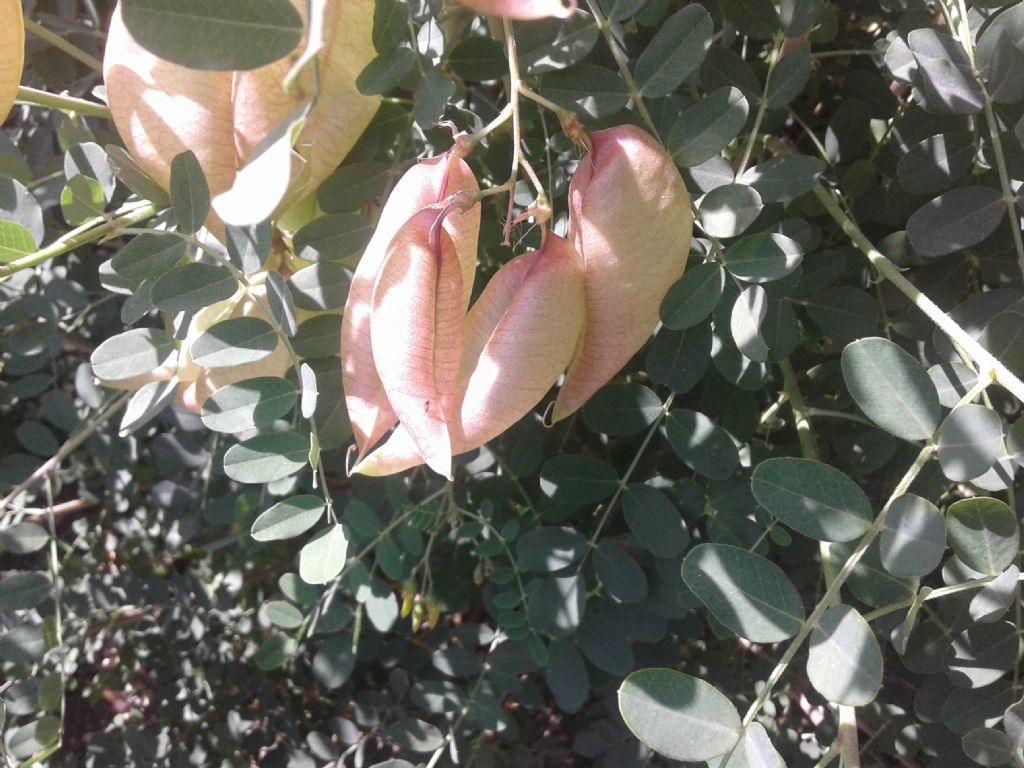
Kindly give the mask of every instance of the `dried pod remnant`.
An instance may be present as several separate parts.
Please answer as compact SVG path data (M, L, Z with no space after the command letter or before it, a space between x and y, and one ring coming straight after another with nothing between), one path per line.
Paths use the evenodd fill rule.
M136 42L125 27L119 6L111 19L104 59L104 79L112 116L124 143L141 167L167 189L169 185L171 159L188 148L196 154L214 197L231 190L239 171L255 153L261 142L308 101L312 80L302 77L293 93L284 93L283 81L302 47L283 59L250 71L226 72L192 70L158 58ZM373 0L347 0L326 4L317 101L307 117L295 147L291 186L281 205L281 209L313 192L344 158L377 111L378 99L361 95L354 84L357 76L375 55L372 42ZM292 5L306 19L306 0L292 0Z
M583 260L569 242L548 232L540 249L517 257L498 270L468 314L461 332L463 343L454 402L458 405L448 423L453 455L470 451L498 436L535 407L568 365L582 333L585 313ZM425 462L410 430L403 422L385 442L355 467L354 471L370 475L389 475Z
M371 341L371 301L375 285L392 240L407 221L419 211L462 193L471 194L479 190L476 179L464 160L450 153L417 164L408 170L396 185L382 211L376 230L361 258L350 285L341 330L341 355L343 384L349 416L360 458L377 443L397 421L378 372ZM476 205L468 210L454 209L444 216L442 226L454 246L460 268L462 289L460 315L468 306L475 272L481 209Z
M553 420L558 421L576 410L613 377L647 341L659 321L659 308L669 288L683 274L692 236L692 216L688 192L674 163L657 141L640 128L626 125L586 134L585 142L590 148L571 180L569 192L569 238L584 259L586 274L586 329L579 349L573 360L554 407Z
M464 5L479 12L503 17L513 20L533 20L552 17L561 18L566 18L572 15L576 9L576 0L514 0L458 0Z

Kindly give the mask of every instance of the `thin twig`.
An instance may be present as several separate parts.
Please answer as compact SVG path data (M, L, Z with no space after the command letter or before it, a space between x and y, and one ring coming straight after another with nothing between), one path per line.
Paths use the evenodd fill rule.
M33 20L25 17L24 26L26 31L36 36L97 72L102 73L103 66L100 60L79 48L63 37L52 32Z

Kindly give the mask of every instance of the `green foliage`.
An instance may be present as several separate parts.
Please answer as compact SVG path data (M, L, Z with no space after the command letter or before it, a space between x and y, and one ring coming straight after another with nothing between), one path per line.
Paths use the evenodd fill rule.
M827 767L860 735L861 764L1014 766L1024 743L1020 604L1024 373L1024 1L598 0L565 19L491 23L456 5L380 0L373 4L374 60L357 77L358 90L386 97L367 132L312 197L279 216L303 108L275 127L234 195L212 197L195 153L177 154L164 191L127 152L94 95L103 78L92 66L112 4L41 1L24 7L59 40L29 39L23 97L0 138L0 699L1 753L9 764L163 766L659 765L708 763L709 768ZM543 412L552 398L485 447L456 458L452 484L420 468L390 478L349 477L351 432L341 386L340 327L350 283L386 196L413 161L449 150L453 128L474 138L467 161L485 191L475 296L500 265L539 242L527 176L509 177L513 155L536 171L557 233L566 233L569 184L583 151L562 133L554 106L574 111L587 131L632 122L658 136L693 196L696 231L686 271L665 297L654 339L573 417L548 427ZM122 0L125 23L142 45L183 66L220 71L307 60L294 3ZM253 364L197 403L201 375L226 376ZM511 54L525 89L508 113ZM316 88L308 70L289 87Z

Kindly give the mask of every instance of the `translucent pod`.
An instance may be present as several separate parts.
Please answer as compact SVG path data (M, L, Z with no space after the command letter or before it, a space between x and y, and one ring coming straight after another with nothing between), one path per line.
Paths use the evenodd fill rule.
M638 127L626 125L587 134L585 141L590 147L571 180L569 192L569 238L584 258L586 274L586 330L555 404L552 417L555 422L571 414L612 378L647 341L659 321L659 308L668 290L683 274L692 236L692 217L689 196L675 164L655 139Z
M303 52L305 41L289 56L254 70L227 72L193 70L156 57L136 42L123 23L120 6L114 12L108 34L103 66L107 97L117 129L133 157L163 188L169 188L171 160L187 148L195 153L214 197L232 190L240 169L251 159L262 142L302 106L309 97L312 82L307 73L291 93L284 93L283 82L296 58ZM376 55L372 42L373 4L372 0L347 0L326 4L323 47L319 55L319 94L294 147L290 187L277 208L282 210L312 192L340 164L375 114L380 99L361 95L355 85L356 77ZM306 0L292 0L292 5L306 20ZM220 235L221 223L211 216L210 226Z
M341 333L341 353L343 386L359 457L371 449L396 422L374 361L370 333L371 300L374 286L391 241L402 226L415 214L428 206L437 204L458 193L476 193L480 188L466 162L450 153L417 163L409 169L397 183L382 211L376 229L360 260L351 282L344 312ZM476 204L467 210L453 209L444 218L443 227L454 245L462 276L461 313L468 307L477 263L477 246L480 224L480 206Z
M535 407L569 364L584 328L585 298L583 260L568 241L548 233L540 249L520 256L503 266L489 282L465 319L457 393L457 418L448 423L453 455L473 450L501 434ZM353 471L369 475L393 474L425 462L409 430L400 424L384 444L355 466Z

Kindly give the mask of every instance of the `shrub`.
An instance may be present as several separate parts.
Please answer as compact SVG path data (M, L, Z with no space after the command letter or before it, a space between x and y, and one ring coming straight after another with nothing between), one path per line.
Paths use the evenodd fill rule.
M26 2L26 66L0 48L0 94L21 83L0 144L0 719L6 765L442 766L655 765L764 766L1018 764L1022 758L1019 468L1024 464L1024 204L1024 1L590 0L581 5L497 0L452 3L122 0L114 39L137 47L103 46L114 3ZM18 41L21 6L0 4Z

